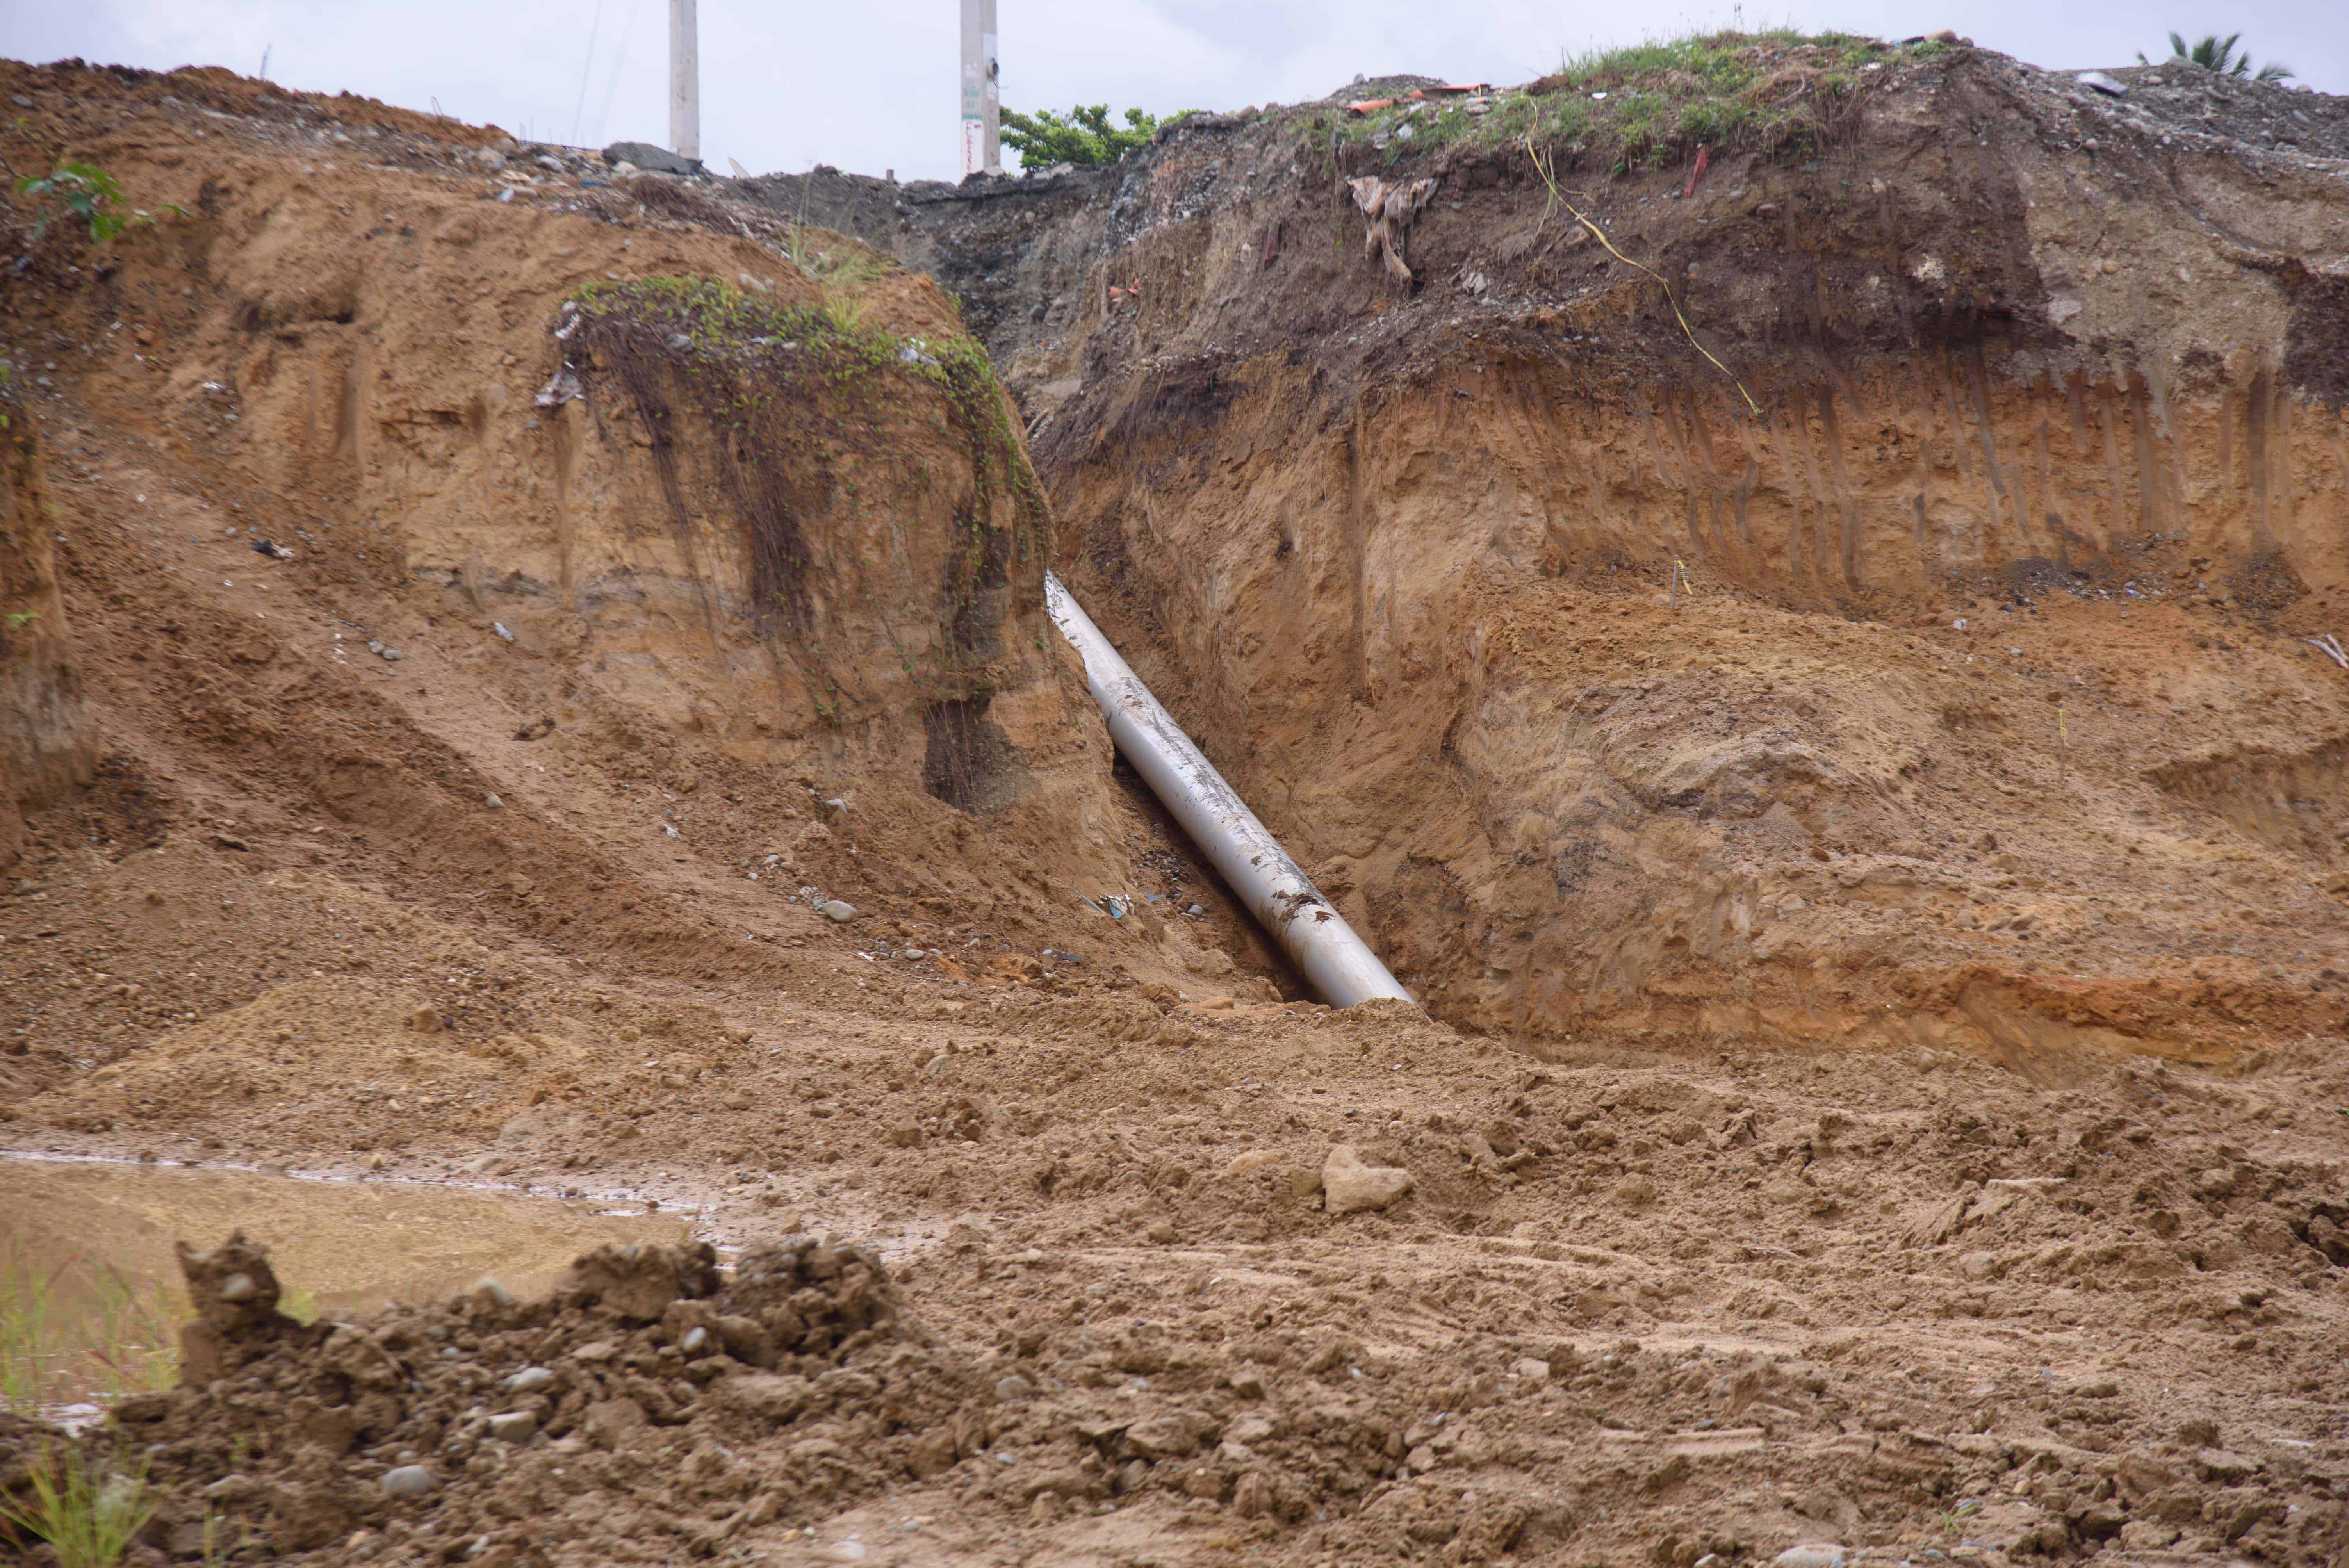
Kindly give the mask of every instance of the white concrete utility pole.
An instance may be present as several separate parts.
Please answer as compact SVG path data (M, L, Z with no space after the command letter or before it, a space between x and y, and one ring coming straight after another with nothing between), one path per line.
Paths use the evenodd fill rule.
M698 0L669 0L669 60L670 66L669 121L671 150L685 159L698 161L700 157L698 103Z
M997 0L961 0L961 170L964 176L979 171L1000 173Z

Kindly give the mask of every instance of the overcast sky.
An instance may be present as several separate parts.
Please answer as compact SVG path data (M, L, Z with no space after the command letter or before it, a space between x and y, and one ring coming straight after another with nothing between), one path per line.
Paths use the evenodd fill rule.
M2337 0L2110 0L2094 6L2038 0L1799 0L1773 8L1725 0L1651 7L1475 0L999 0L1004 102L1019 109L1103 101L1162 113L1317 98L1361 73L1413 71L1464 80L1522 81L1557 67L1562 55L1697 29L1789 24L1901 37L1948 26L1988 46L2052 68L2131 64L2137 50L2159 57L2168 31L2240 30L2256 59L2282 59L2321 91L2349 92L2349 5ZM356 92L553 140L598 146L619 139L667 141L665 0L0 0L0 54L43 62L66 57L159 68L202 63L257 74L300 89ZM704 160L721 171L730 157L755 172L803 170L819 161L859 172L953 179L957 170L958 0L831 0L823 4L700 0Z

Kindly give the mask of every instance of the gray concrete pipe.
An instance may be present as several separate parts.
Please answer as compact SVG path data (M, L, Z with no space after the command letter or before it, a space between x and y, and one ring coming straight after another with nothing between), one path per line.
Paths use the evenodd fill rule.
M1084 662L1090 691L1102 709L1115 744L1326 1003L1340 1008L1381 997L1413 1001L1377 956L1350 928L1137 676L1054 573L1046 573L1049 613Z

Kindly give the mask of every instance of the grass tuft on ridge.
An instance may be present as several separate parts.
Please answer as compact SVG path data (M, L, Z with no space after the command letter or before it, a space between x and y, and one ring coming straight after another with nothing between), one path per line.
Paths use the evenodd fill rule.
M1401 103L1366 116L1340 115L1331 129L1341 143L1370 142L1393 162L1456 144L1503 145L1532 135L1573 155L1592 154L1621 172L1680 162L1702 144L1720 151L1754 150L1785 161L1813 156L1847 126L1869 67L1940 51L1930 43L1905 46L1838 32L1812 34L1779 29L1759 33L1694 33L1564 57L1557 69L1518 90L1499 93L1481 115L1456 99Z

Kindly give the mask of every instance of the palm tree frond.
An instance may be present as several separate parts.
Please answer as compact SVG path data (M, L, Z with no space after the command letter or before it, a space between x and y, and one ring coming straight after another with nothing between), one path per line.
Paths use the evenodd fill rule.
M2173 31L2168 34L2172 60L2189 63L2219 75L2272 82L2292 79L2296 74L2287 65L2272 61L2254 70L2250 54L2238 48L2242 36L2239 31L2223 38L2214 34L2207 35L2189 45L2182 34ZM2141 63L2149 63L2141 50L2137 57Z

